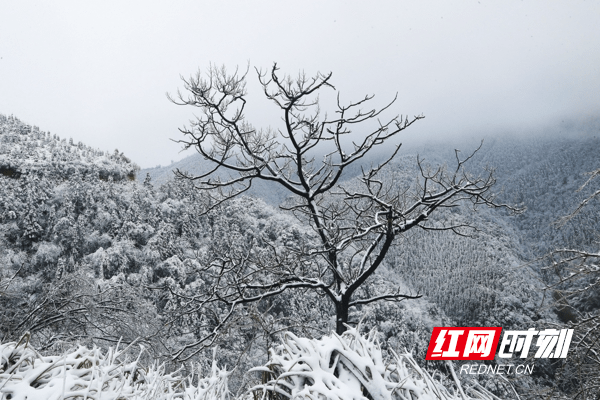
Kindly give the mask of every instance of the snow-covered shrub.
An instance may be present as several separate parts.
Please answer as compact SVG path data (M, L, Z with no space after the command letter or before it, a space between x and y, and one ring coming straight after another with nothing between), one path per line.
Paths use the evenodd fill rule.
M214 361L210 377L194 379L194 376L183 378L174 373L166 374L162 365L140 366L139 358L135 361L127 361L125 355L127 348L121 351L111 348L105 354L97 348L90 349L80 346L75 350L59 356L42 356L28 344L28 334L17 343L0 344L0 398L15 400L36 399L55 400L62 399L84 400L225 400L230 398L227 382L229 372L218 367Z
M40 244L34 257L33 263L36 265L36 269L41 269L50 265L55 265L57 262L61 253L61 248L53 243L44 242Z
M398 354L392 351L388 360L384 359L374 331L365 336L360 335L357 329L350 328L341 336L333 333L320 339L299 338L291 333L286 333L282 344L270 350L270 361L265 365L251 370L262 372L262 383L256 385L251 389L254 399L316 399L339 400L380 400L405 399L416 400L467 399L471 398L490 399L497 398L482 388L471 388L464 390L453 371L454 387L448 388L419 367L411 354Z

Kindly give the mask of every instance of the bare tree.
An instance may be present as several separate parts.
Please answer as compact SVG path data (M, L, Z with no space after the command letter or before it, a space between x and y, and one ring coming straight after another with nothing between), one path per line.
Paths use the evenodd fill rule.
M217 204L246 191L256 179L273 182L284 187L294 200L280 206L294 213L299 220L311 227L315 234L315 241L277 248L263 254L224 254L213 259L206 271L215 282L210 292L202 297L202 302L220 302L228 306L229 313L217 322L222 326L240 305L252 303L296 289L313 290L329 299L335 308L337 333L345 332L350 308L382 300L393 301L418 298L419 294L406 293L396 290L370 295L361 289L382 264L395 239L414 228L429 230L451 230L458 234L468 234L473 227L466 224L445 224L430 218L437 209L454 207L464 202L499 207L490 191L495 182L492 170L486 170L477 177L465 171L465 164L473 155L462 158L456 150L456 166L450 170L442 167L432 170L419 163L420 176L412 190L401 190L386 184L380 177L382 169L392 161L401 147L392 142L398 134L424 116L384 118L396 99L379 108L369 108L374 96L369 95L355 102L343 103L338 92L334 116L321 113L317 93L327 89L336 90L331 83L332 74L316 74L310 78L301 72L296 79L280 73L276 63L269 71L256 70L264 95L281 110L282 119L281 128L256 129L245 118L247 95L245 83L248 71L228 73L224 68L210 67L204 76L200 72L184 81L186 96L180 92L173 102L200 108L202 114L180 131L186 136L181 142L188 148L194 148L215 167L203 175L192 176L179 172L180 176L195 180L199 188L207 191ZM377 148L390 149L387 158L370 168L362 166L358 184L340 185L344 172L354 165L361 165L366 155ZM207 343L206 337L180 351Z

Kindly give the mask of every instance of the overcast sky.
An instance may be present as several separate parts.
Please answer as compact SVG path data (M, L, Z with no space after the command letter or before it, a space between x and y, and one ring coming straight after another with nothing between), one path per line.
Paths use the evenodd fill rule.
M410 134L443 137L460 133L475 134L547 125L562 119L600 113L600 1L457 1L198 1L42 1L2 0L0 7L0 113L15 116L46 131L105 150L118 148L144 168L181 159L180 146L168 140L182 138L177 129L193 116L194 109L172 105L164 94L181 88L180 74L187 76L212 62L217 64L268 67L276 60L283 71L295 74L302 69L308 73L333 71L333 83L347 99L374 93L382 104L398 92L397 113L426 115ZM266 116L256 111L254 125L271 124Z

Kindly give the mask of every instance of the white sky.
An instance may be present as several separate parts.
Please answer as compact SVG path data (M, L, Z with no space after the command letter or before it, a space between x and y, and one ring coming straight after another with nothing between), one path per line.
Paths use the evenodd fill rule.
M561 119L600 114L600 1L488 1L484 0L430 1L224 1L40 1L2 0L0 7L0 113L13 115L46 131L105 150L119 149L143 167L167 164L188 154L179 153L180 146L168 140L182 137L177 129L186 123L195 110L170 104L165 95L182 87L179 74L188 76L211 62L231 67L251 65L268 68L276 60L283 71L295 74L302 68L308 73L333 71L333 83L348 100L374 93L381 104L399 93L395 111L404 114L425 114L426 118L410 131L415 135L475 134L545 125ZM263 102L253 116L257 127L272 123L260 107L269 106Z

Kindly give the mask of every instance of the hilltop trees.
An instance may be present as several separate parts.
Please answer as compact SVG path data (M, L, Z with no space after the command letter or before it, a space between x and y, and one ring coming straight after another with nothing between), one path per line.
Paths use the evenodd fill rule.
M214 167L204 174L193 176L181 173L210 195L215 205L245 192L255 180L269 181L286 189L291 199L281 206L314 232L310 239L292 240L257 251L252 246L224 249L212 255L205 265L203 274L211 289L205 294L196 294L195 305L221 304L223 310L214 332L178 352L207 343L240 307L286 293L311 291L328 299L336 314L336 331L340 334L346 330L349 309L380 301L396 301L421 297L419 293L406 293L399 290L371 293L365 289L367 281L373 279L395 240L411 229L448 230L464 235L473 228L467 223L432 218L438 210L454 207L463 202L498 207L490 190L495 182L491 169L476 177L465 170L465 163L473 156L461 157L456 150L456 164L451 170L444 167L431 169L418 162L420 174L413 184L387 185L379 176L397 154L401 145L394 143L398 134L423 117L385 116L396 99L380 108L369 108L374 96L369 95L357 101L344 103L338 92L336 108L332 114L322 114L318 92L335 89L331 82L332 73L309 77L302 73L296 78L281 74L275 63L269 71L256 70L265 97L281 111L281 126L257 129L246 118L246 73L229 73L223 68L210 67L204 76L200 73L184 81L186 95L179 93L174 103L199 107L201 115L182 131L186 137L180 141L188 148L193 147ZM375 165L366 167L360 163L377 148L389 150L388 156ZM360 166L362 172L356 182L343 183L344 172Z

